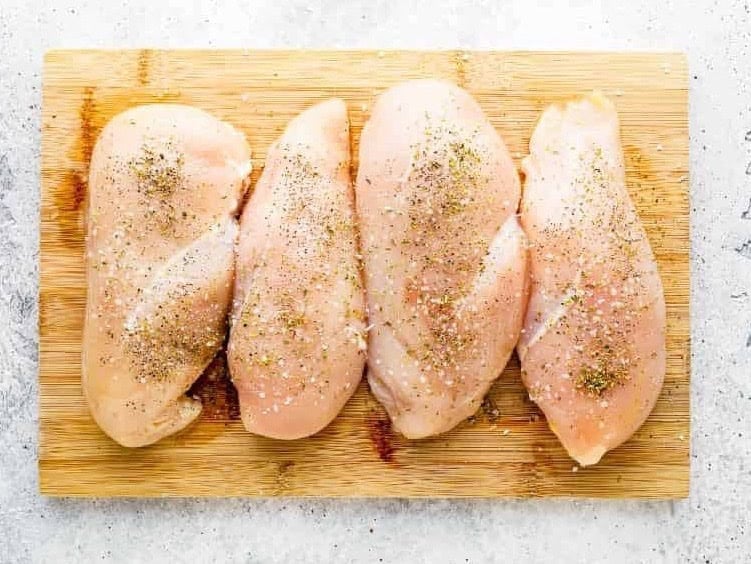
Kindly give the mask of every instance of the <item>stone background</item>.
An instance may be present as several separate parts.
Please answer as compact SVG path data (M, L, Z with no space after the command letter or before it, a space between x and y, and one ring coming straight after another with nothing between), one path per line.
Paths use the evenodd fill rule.
M0 0L0 453L0 562L89 562L97 560L128 562L492 562L751 562L751 217L751 7L749 1L619 1L517 2L341 1L332 0L284 1L46 1ZM43 51L55 47L199 47L551 49L670 49L688 52L690 71L691 191L692 217L692 486L689 500L657 503L550 500L452 501L363 501L274 499L182 500L61 500L41 498L36 491L38 230L41 74Z

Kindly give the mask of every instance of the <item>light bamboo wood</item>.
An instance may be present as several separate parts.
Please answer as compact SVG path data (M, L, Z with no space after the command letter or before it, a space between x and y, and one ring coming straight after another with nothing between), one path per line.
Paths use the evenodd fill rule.
M183 51L53 51L45 57L43 102L40 327L40 488L43 494L100 496L229 495L373 496L573 496L662 498L687 496L689 480L689 292L687 66L682 54L389 52ZM129 107L146 102L181 102L202 108L244 130L254 150L254 180L259 176L267 148L294 115L317 101L338 95L349 105L355 163L359 133L375 95L396 82L426 75L454 80L474 94L519 161L525 153L534 122L547 104L598 88L614 100L621 117L629 187L656 253L664 281L668 311L668 371L662 396L645 426L626 444L606 456L599 466L576 471L520 383L518 361L512 360L477 417L444 436L412 443L393 435L384 413L363 384L331 427L312 438L285 443L246 434L238 418L236 399L220 358L195 388L206 406L200 420L188 430L139 451L122 448L103 435L89 415L80 387L80 350L85 295L83 210L89 154L100 130L110 118Z

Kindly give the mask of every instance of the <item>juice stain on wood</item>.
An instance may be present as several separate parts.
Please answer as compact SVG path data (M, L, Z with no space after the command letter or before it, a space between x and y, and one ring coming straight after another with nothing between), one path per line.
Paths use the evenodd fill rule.
M384 416L376 416L368 419L369 437L380 459L385 462L394 462L394 454L396 449L394 443L394 434L391 422L389 418Z
M93 124L93 115L95 111L94 87L85 87L83 93L82 100L78 112L79 123L77 136L69 156L75 165L68 170L65 177L65 182L57 196L60 209L71 212L76 212L80 211L86 198L88 179L89 163L98 132ZM66 225L62 227L70 227Z
M148 49L139 51L137 62L137 68L136 75L138 86L147 86L150 80L150 76L152 57L152 51Z
M484 397L479 410L466 419L468 423L473 425L484 421L491 425L497 424L501 418L501 412L495 400L491 397L490 392Z
M201 400L203 408L200 418L206 420L221 421L240 420L239 402L237 392L229 377L225 352L220 352L209 365L203 373L187 392L188 396L195 397Z
M275 495L280 495L290 488L291 485L288 473L292 471L295 465L293 461L287 460L278 463L277 467L276 486Z
M494 424L498 422L501 416L500 410L496 403L490 395L487 395L483 400L481 406L482 413L490 424Z

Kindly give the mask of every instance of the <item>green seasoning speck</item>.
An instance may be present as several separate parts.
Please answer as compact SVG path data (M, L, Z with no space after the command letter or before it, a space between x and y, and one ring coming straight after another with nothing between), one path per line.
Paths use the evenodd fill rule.
M157 152L147 146L143 146L139 157L130 162L130 167L138 182L138 188L144 195L152 197L169 197L183 181L182 169L183 165L183 155L170 155L163 152Z
M185 185L184 164L184 156L176 150L172 142L167 142L161 150L155 150L146 144L142 146L138 155L127 163L131 173L135 178L137 186L137 191L141 198L145 211L144 219L147 225L156 227L164 234L173 234L178 216L173 199L174 194ZM181 215L183 220L187 219L187 214L184 210Z
M595 367L584 367L576 378L576 388L594 396L600 396L623 380L625 375L623 370L615 370L607 366L602 365Z

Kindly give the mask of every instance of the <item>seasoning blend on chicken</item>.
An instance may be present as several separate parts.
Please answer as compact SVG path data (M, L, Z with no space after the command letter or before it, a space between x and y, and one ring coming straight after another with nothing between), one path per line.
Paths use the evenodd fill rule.
M201 414L201 402L184 395L222 346L231 299L234 270L233 250L238 229L235 215L246 188L251 166L249 146L240 132L203 111L186 106L163 104L136 107L117 116L102 130L91 159L87 211L86 269L88 290L83 342L83 388L92 414L103 431L125 447L145 446L186 427Z
M526 300L526 240L515 215L520 197L520 182L508 150L474 99L465 91L446 81L415 80L392 87L379 97L362 132L356 194L370 326L369 339L368 379L372 391L388 412L395 428L408 438L419 438L446 432L476 411L490 386L501 373L519 337Z
M364 300L357 255L357 237L354 216L354 196L349 172L350 160L349 125L345 103L334 98L310 108L291 121L281 138L270 148L262 176L242 214L237 259L237 275L233 319L228 348L228 360L232 379L238 391L242 419L249 432L280 439L294 439L309 436L323 429L334 419L361 381L365 360Z
M661 282L649 242L627 192L617 113L612 103L597 93L581 100L545 110L530 140L530 155L522 162L526 178L522 206L522 223L531 245L531 297L518 350L522 365L522 377L532 399L541 407L550 425L572 458L584 466L597 463L605 453L627 440L647 418L660 392L666 368L665 305Z

